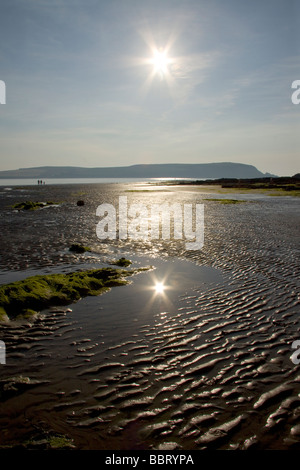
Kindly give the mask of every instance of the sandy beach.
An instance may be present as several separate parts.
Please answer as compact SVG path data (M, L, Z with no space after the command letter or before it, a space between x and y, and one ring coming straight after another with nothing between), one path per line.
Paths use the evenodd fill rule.
M146 267L150 269L130 277L128 285L112 288L108 293L95 297L86 297L66 307L48 308L34 319L5 321L0 324L0 339L6 344L6 364L0 364L0 447L45 449L61 447L80 449L110 450L295 449L300 449L300 367L291 358L293 341L300 340L299 317L299 235L300 221L299 198L286 196L271 196L254 192L217 192L215 188L128 184L52 185L20 187L0 187L1 232L0 237L0 284L7 284L36 274L65 273L76 270L109 266L121 257L131 260L133 268ZM96 208L103 203L115 205L120 195L127 196L129 203L160 204L164 202L185 204L203 203L205 216L204 247L200 250L188 251L183 240L98 240L96 233ZM24 201L52 201L51 205L31 211L14 209L14 205ZM74 242L90 247L90 251L80 254L70 252L69 248ZM167 289L160 295L154 291L155 282L163 280Z

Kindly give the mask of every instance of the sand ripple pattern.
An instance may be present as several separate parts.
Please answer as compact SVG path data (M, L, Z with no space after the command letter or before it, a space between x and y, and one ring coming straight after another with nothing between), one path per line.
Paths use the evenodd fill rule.
M28 373L43 379L53 377L47 385L42 382L39 386L7 400L8 407L0 423L8 425L9 413L13 407L22 408L22 401L26 401L26 422L32 423L38 413L41 428L55 424L55 429L73 438L80 448L147 449L176 448L190 449L215 448L291 448L299 442L297 433L300 408L300 381L299 368L288 359L290 352L289 342L299 328L296 298L287 305L277 303L277 309L271 307L272 294L253 282L251 291L233 286L213 288L205 293L194 292L180 299L182 304L177 313L163 312L157 313L153 325L142 325L125 341L109 346L103 341L95 342L95 338L79 338L76 323L68 321L68 315L61 313L51 313L30 329L7 327L5 336L8 347L12 351L10 357L26 362ZM51 343L56 349L51 362ZM15 339L19 334L21 339L16 347ZM278 309L285 312L278 318Z

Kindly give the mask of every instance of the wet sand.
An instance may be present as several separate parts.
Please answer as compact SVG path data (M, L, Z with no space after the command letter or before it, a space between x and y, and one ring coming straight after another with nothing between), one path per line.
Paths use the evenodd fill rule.
M0 365L1 408L0 412L1 446L21 446L29 448L48 448L52 436L63 436L77 449L133 450L138 449L299 449L300 381L299 366L291 361L293 340L300 340L299 321L299 203L296 198L241 194L240 198L249 202L225 205L203 199L221 197L192 188L161 188L147 192L140 186L114 184L34 187L17 189L0 188L1 234L0 282L5 283L38 273L63 272L84 267L101 267L122 256L131 259L134 267L152 265L154 269L134 276L129 285L115 288L102 296L86 298L63 309L49 309L33 322L13 322L0 325L0 337L6 344L6 365ZM183 241L100 242L96 236L96 207L103 202L115 204L119 195L127 195L129 201L150 203L173 202L205 203L205 244L201 251L186 252ZM14 212L10 206L23 200L60 201L60 205L30 212ZM92 247L92 252L79 255L70 254L67 247L76 242ZM163 279L168 287L163 294L155 294L153 287L156 281ZM86 205L79 207L75 202L82 198Z

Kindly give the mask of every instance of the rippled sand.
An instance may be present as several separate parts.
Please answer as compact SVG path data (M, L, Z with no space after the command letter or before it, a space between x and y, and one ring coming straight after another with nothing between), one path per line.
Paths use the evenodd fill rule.
M296 198L277 198L242 194L243 204L223 205L213 201L205 201L205 244L201 251L186 252L184 242L174 241L100 243L96 236L96 207L103 202L116 204L119 195L127 195L130 202L201 202L211 196L197 188L163 188L158 191L129 192L142 188L130 185L75 185L0 190L1 234L0 282L5 283L36 273L63 272L76 268L104 265L123 255L133 260L133 266L153 265L154 269L134 276L128 286L114 288L107 294L94 298L86 298L64 310L50 309L32 324L10 323L0 325L0 339L5 340L7 352L6 365L0 365L1 427L0 445L47 448L51 435L65 435L75 447L81 449L283 449L299 449L300 367L291 360L293 340L300 340L299 321L299 203ZM14 212L10 206L23 200L60 201L61 205L32 212ZM71 254L67 249L74 241L90 246L93 252L82 255ZM160 296L153 289L156 280L163 279L168 287ZM84 199L85 205L80 207L75 204L78 199Z

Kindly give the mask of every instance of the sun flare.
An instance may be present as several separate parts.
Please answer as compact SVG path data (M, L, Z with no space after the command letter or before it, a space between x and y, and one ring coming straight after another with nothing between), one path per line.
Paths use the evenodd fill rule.
M142 92L147 95L152 85L156 86L159 81L166 87L161 87L161 90L167 90L170 95L174 98L177 91L176 80L177 72L179 65L180 58L172 55L173 53L173 44L175 40L173 36L164 44L160 47L153 39L151 34L144 33L143 38L148 47L148 55L137 59L136 64L146 66L145 71L147 73L145 81L142 87Z
M158 294L162 294L164 292L165 288L164 284L161 282L157 282L155 285L155 292Z
M159 76L164 76L168 71L168 66L170 62L170 60L167 55L167 51L165 50L160 49L160 50L155 49L153 52L153 57L151 60L152 65L153 63L154 71L155 73L161 75Z

